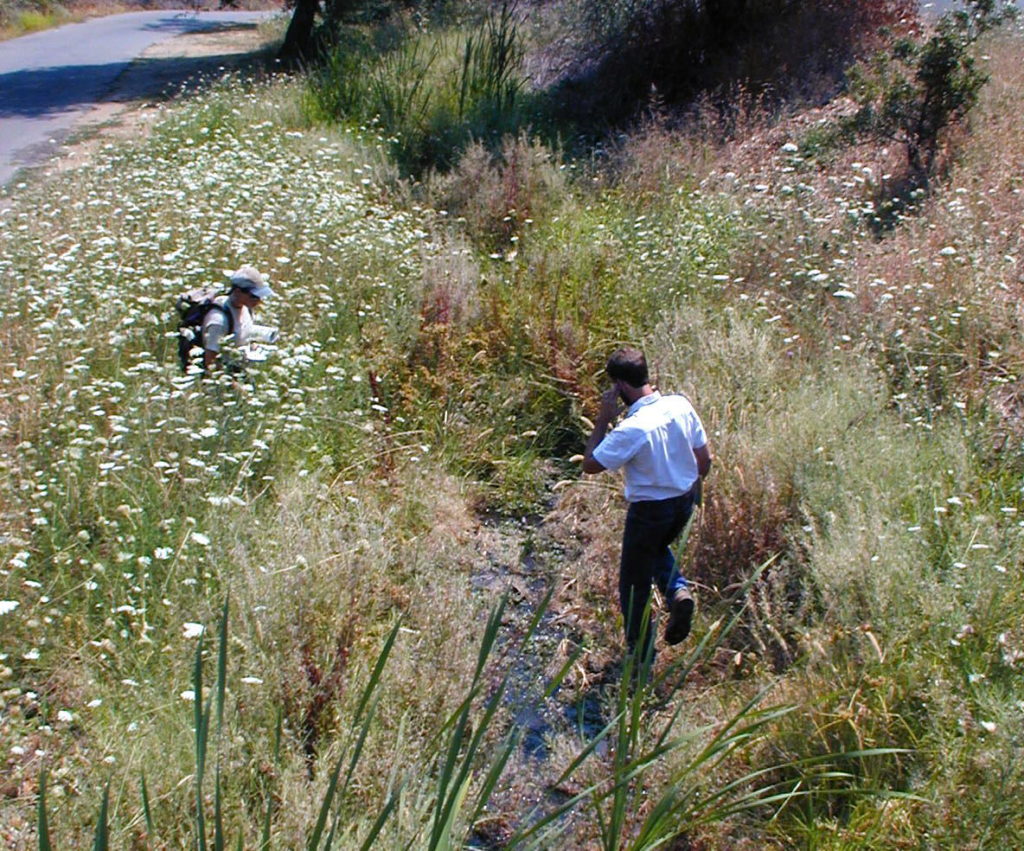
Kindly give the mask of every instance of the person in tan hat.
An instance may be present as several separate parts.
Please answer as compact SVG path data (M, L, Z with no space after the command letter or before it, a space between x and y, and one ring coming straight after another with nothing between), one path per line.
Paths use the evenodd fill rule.
M255 328L254 313L264 300L274 294L260 272L252 266L245 265L229 275L231 287L228 295L217 299L217 309L210 309L202 321L203 368L207 372L216 366L220 357L222 341L228 334L233 335L236 346L243 347L248 344Z

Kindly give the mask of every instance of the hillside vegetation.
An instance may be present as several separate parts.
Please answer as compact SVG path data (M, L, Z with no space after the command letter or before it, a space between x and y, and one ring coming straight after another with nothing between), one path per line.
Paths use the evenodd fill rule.
M816 84L782 89L785 67L763 57L760 76L723 59L717 75L635 95L632 109L598 120L568 108L633 45L624 22L602 18L602 53L585 10L631 6L575 2L486 9L450 2L430 15L363 16L344 25L322 64L304 76L225 80L160 109L147 138L100 145L87 168L25 178L0 217L0 839L10 848L55 847L794 849L1016 847L1024 833L1024 627L1022 240L1024 33L1011 21L987 30L964 18L938 43L898 3L863 4L883 17L854 21L857 38L820 60ZM628 687L615 589L623 507L616 477L581 478L576 461L597 403L606 354L625 341L645 347L660 389L685 392L703 415L716 459L703 506L681 550L700 599L693 636ZM261 321L282 327L277 349L238 378L182 375L176 362L173 297L246 263L260 267L276 289ZM945 55L946 112L925 170L913 162L914 69Z

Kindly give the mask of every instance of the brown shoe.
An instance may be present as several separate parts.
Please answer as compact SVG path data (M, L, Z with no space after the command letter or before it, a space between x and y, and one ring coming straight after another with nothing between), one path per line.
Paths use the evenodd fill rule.
M687 587L676 590L669 606L669 617L665 630L665 640L667 644L672 645L680 643L689 635L695 604L691 593Z

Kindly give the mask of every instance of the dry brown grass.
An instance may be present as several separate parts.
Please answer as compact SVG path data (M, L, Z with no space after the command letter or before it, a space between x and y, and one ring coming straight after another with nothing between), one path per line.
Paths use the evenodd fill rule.
M564 617L571 617L573 623L592 639L592 649L575 673L576 686L586 688L588 676L599 674L618 653L622 640L618 598L618 575L619 553L625 510L617 477L608 476L599 479L587 478L562 490L556 506L546 519L547 533L568 548L559 570L557 595L552 606Z

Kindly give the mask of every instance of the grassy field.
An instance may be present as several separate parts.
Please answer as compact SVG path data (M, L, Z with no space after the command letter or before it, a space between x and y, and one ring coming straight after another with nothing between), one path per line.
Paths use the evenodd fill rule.
M1024 697L1021 339L1022 32L1010 25L986 37L977 60L991 77L932 188L881 230L876 210L901 162L897 145L844 140L836 122L853 108L843 100L779 113L749 97L727 118L708 107L682 128L658 114L596 148L563 139L512 71L551 46L523 22L523 54L498 70L464 46L475 24L419 34L380 54L391 34L360 30L362 93L337 88L341 64L312 79L228 80L161 110L154 132L141 142L101 144L88 168L16 186L0 226L0 838L7 847L79 847L102 839L114 847L709 848L992 848L1020 844ZM694 637L680 648L662 648L641 689L623 688L616 558L624 506L614 476L582 480L576 465L610 348L627 341L645 346L661 389L687 392L705 418L716 458L704 505L683 548L700 599ZM174 350L173 296L247 262L261 268L276 289L263 320L282 328L278 348L236 382L180 375ZM509 104L530 120L509 131Z

